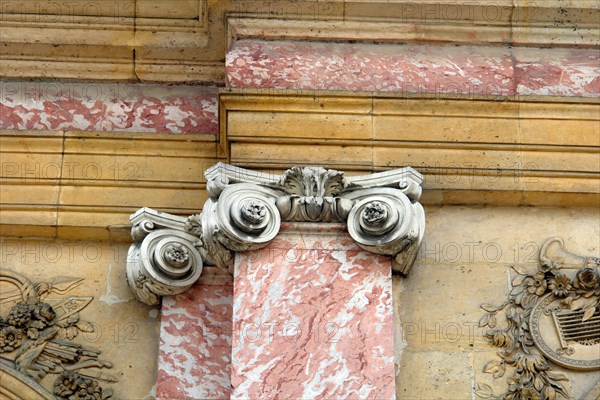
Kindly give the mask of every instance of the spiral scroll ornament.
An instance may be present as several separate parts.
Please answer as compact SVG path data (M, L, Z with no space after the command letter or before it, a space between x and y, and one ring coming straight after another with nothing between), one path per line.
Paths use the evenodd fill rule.
M424 234L425 221L423 207L418 203L412 203L406 195L399 190L388 188L383 188L376 190L371 189L364 191L360 191L353 194L355 202L348 216L347 226L349 234L361 248L374 253L394 256L394 270L406 274L413 263Z
M277 193L269 189L250 184L237 184L225 188L219 198L214 216L218 230L218 240L227 248L234 251L240 251L255 250L265 246L278 234L281 223L281 216L275 204Z
M194 243L198 240L195 236L174 230L166 229L154 231L148 234L141 243L133 244L129 251L127 265L127 282L139 300L150 305L159 304L161 296L178 294L186 291L200 276L203 266L202 258Z

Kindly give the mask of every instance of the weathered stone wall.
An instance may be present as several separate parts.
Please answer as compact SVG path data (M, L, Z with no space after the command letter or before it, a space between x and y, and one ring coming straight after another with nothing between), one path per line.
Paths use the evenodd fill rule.
M227 393L230 383L233 288L230 279L207 273L188 293L164 299L162 312L137 302L124 281L131 213L144 206L179 215L198 213L207 197L204 170L219 161L259 170L284 170L296 164L325 166L358 175L411 165L425 175L423 203L427 208L426 239L410 275L393 278L398 399L475 399L477 386L489 385L497 396L507 391L509 373L497 379L482 370L498 357L479 325L483 303L498 304L507 299L516 271L535 273L542 243L557 235L574 254L600 256L599 129L598 7L589 0L476 0L449 2L430 0L262 1L189 0L39 1L6 0L0 8L3 23L0 74L1 183L0 206L0 273L10 278L0 281L0 329L6 329L12 307L29 292L57 309L54 324L67 350L97 347L102 365L89 374L118 382L101 382L122 399L208 397L205 393ZM554 371L567 373L570 398L593 399L600 395L598 372L573 372L552 365ZM20 339L18 349L32 345L46 355L45 340L32 344L36 335L55 335L45 323ZM2 345L2 356L29 374L33 365L17 358L19 350ZM56 374L48 374L40 382L51 390ZM179 373L191 378L182 387L176 379Z

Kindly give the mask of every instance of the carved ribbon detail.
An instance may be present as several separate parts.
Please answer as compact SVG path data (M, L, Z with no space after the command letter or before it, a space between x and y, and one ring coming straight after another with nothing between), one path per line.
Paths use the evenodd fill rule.
M203 264L232 269L234 252L261 249L277 236L282 221L311 222L346 222L350 235L361 248L374 253L394 256L392 269L406 275L413 263L424 234L425 220L423 208L418 202L421 192L422 176L411 168L406 168L363 176L345 177L342 172L318 167L295 167L278 176L256 172L220 163L206 170L208 198L201 214L183 218L144 208L132 215L132 237L136 243L131 246L127 266L128 283L140 301L149 304L157 304L162 296L180 293L188 289L200 276Z

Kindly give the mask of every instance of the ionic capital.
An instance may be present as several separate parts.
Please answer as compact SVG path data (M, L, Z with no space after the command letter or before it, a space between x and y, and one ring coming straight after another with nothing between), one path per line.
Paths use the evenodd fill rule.
M149 304L158 304L160 296L180 293L186 290L199 278L204 264L232 269L235 252L260 249L270 243L278 234L282 221L323 223L332 222L346 223L350 235L360 247L370 252L393 257L392 269L406 275L413 264L425 230L424 210L418 201L421 194L422 176L410 167L363 176L345 177L343 172L316 167L293 167L281 175L265 174L220 163L206 170L208 198L200 214L184 218L144 208L132 215L132 237L136 242L130 248L127 269L128 283L140 301Z

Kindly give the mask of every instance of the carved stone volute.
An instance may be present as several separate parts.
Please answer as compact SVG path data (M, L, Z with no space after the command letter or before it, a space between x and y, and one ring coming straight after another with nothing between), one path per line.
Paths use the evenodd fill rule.
M147 304L158 304L161 296L181 293L187 290L201 275L203 264L202 257L197 246L201 243L199 237L188 231L186 227L186 219L146 208L143 208L131 216L132 226L132 238L137 241L129 248L127 263L127 280L130 287L138 299Z
M412 266L424 234L425 218L422 206L418 203L421 193L422 176L411 168L406 168L363 176L345 177L342 172L318 167L293 167L280 176L251 171L220 163L206 170L208 198L201 214L183 218L144 208L132 215L132 237L136 242L130 249L127 267L127 280L138 299L148 304L158 304L160 296L180 293L188 289L200 276L203 264L232 269L234 256L233 252L261 249L277 236L282 221L311 222L346 222L349 234L361 248L374 253L393 256L393 270L406 274Z

